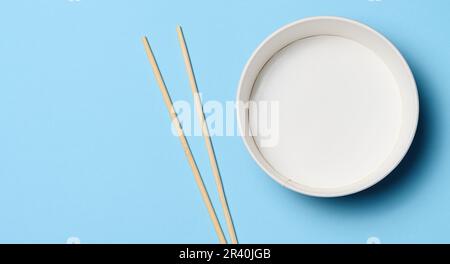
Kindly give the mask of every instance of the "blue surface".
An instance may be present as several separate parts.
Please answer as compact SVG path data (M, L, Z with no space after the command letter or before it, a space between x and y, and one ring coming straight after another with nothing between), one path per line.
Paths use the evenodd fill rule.
M396 44L410 64L418 83L421 107L421 120L413 147L398 169L380 184L358 195L336 199L322 199L306 197L284 189L264 174L250 157L239 137L214 137L214 142L226 190L240 241L244 243L365 243L368 237L375 236L383 243L450 242L450 15L450 0L384 0L377 2L362 0L222 1L185 1L39 0L0 2L0 243L65 243L69 237L77 237L84 243L213 243L217 240L178 140L171 134L167 112L145 56L140 37L145 34L149 37L174 100L192 100L175 31L176 24L183 24L203 100L233 101L241 71L251 53L266 36L285 24L307 16L324 15L344 16L364 22L384 34ZM218 203L202 137L189 137L191 144L214 202Z

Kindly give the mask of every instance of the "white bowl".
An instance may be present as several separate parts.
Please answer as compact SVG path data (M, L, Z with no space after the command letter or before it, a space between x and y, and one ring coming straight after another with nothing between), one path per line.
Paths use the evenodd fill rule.
M408 65L396 47L383 36L367 26L355 21L338 17L313 17L298 21L283 27L271 35L258 47L249 60L242 74L237 95L237 113L239 130L249 152L262 169L280 184L292 190L312 196L331 197L348 195L368 188L386 177L401 161L412 143L418 122L419 106L417 90L414 78ZM266 124L268 129L262 129Z

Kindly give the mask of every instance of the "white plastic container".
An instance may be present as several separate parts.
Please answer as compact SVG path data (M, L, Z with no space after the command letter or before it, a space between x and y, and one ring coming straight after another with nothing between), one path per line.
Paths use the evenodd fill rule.
M313 17L298 21L283 27L271 35L258 47L249 60L242 74L237 95L237 110L239 130L247 148L260 167L277 182L290 189L308 195L323 197L332 197L348 195L365 189L375 184L388 175L401 161L412 143L418 122L419 108L417 89L411 70L399 51L383 36L367 26L352 20L336 17ZM259 133L260 121L269 121L272 126L270 135ZM273 109L260 109L264 102L271 104Z

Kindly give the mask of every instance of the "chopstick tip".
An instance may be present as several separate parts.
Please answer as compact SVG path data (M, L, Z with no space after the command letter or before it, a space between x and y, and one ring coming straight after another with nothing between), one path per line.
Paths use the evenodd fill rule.
M145 35L141 37L141 40L143 44L148 46L149 44L149 42L147 36L145 36Z

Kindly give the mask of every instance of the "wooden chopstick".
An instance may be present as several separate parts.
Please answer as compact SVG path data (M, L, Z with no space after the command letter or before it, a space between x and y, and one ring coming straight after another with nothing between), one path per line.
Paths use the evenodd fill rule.
M210 164L212 169L216 184L217 189L219 194L219 198L222 206L226 221L227 227L233 245L238 243L233 223L224 191L222 182L214 150L208 128L205 118L201 101L189 53L187 47L183 32L181 26L177 26L177 30L179 43L181 48L191 88L192 93L194 97L194 102L196 109L197 114L200 122L202 132L205 142L209 158Z
M179 121L176 113L174 109L173 104L165 84L157 63L149 43L147 37L143 37L142 41L144 45L147 56L152 67L152 69L167 108L169 112L170 117L175 127L178 136L181 142L185 154L187 158L192 171L194 175L195 180L201 193L202 198L207 208L210 217L213 223L216 232L218 237L221 244L226 244L227 242L210 199L207 191L205 187L198 168L194 158Z

